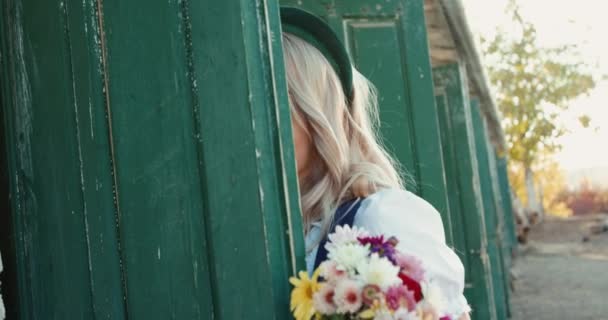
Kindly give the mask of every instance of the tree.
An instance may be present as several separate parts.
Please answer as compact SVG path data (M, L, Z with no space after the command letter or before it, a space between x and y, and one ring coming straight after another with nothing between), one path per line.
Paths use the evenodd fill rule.
M572 212L576 215L588 214L604 212L608 212L608 187L603 187L599 185L594 185L588 180L584 179L580 183L578 187L573 189L564 189L559 195L559 200L564 202Z
M561 147L556 139L566 133L565 128L557 122L559 114L570 107L570 103L574 98L587 93L595 87L595 79L583 61L577 56L575 47L568 45L557 47L543 48L538 45L536 28L522 17L517 2L511 0L507 9L512 16L515 28L507 32L500 28L491 40L482 39L482 48L488 67L489 78L496 92L496 99L504 120L504 126L509 158L515 168L522 168L528 202L528 207L534 210L541 210L534 181L534 170L541 157L555 153ZM589 125L589 118L584 116L579 119L583 125Z

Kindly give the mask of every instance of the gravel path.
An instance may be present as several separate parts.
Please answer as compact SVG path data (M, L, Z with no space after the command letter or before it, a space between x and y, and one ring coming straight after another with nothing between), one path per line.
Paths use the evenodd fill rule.
M514 283L515 290L511 295L513 320L533 319L538 320L583 319L608 320L608 233L590 235L589 229L590 225L607 216L596 215L591 217L564 219L547 219L531 231L529 244L521 247L519 255L515 261L514 272L517 277ZM581 240L586 236L590 239L586 243Z

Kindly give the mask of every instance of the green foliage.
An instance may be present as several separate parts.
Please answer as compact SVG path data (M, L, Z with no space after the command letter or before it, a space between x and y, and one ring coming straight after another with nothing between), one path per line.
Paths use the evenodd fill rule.
M595 85L595 79L587 69L587 65L577 57L575 47L568 45L558 47L544 48L538 46L536 30L533 25L522 18L516 3L512 1L509 7L515 27L507 32L499 30L494 38L489 40L482 39L482 46L488 65L489 77L496 91L497 102L504 119L504 124L510 159L520 163L525 167L531 168L542 155L551 154L561 148L556 139L567 132L557 120L559 114L569 108L569 102L580 95L588 93ZM588 126L591 119L583 116L579 119L584 126Z

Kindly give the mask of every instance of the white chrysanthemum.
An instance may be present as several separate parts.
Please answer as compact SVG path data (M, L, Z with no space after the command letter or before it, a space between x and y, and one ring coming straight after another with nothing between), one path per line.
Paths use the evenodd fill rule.
M354 226L352 228L347 225L344 226L338 226L335 228L335 232L328 235L328 241L326 245L326 249L328 250L332 247L338 246L350 243L358 243L358 238L362 237L366 237L369 235L365 229Z
M401 284L401 280L398 276L399 268L391 263L387 258L382 258L374 252L368 260L359 260L356 269L359 274L360 279L365 283L378 285L382 290L386 290L391 286Z
M433 309L437 310L440 314L444 309L446 305L445 297L439 286L431 282L424 281L420 283L422 292L424 299L424 301L431 305Z
M393 315L393 319L396 320L419 320L418 314L415 310L410 312L407 308L398 308Z
M330 250L328 250L328 258L333 261L337 264L336 268L339 270L344 270L350 272L354 270L359 263L366 260L369 253L369 249L368 248L357 243L351 243L334 247Z
M341 314L348 313L353 313L358 312L362 305L362 296L361 294L362 286L359 282L351 280L343 280L337 283L334 293L334 302L337 308L336 307L337 312Z

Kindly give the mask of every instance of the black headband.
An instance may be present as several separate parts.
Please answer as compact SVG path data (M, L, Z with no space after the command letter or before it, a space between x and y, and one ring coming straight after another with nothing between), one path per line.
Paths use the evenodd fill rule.
M311 13L301 9L293 7L280 7L281 21L283 32L292 34L302 39L313 46L320 51L329 62L340 79L344 93L350 105L353 95L353 80L352 67L349 56L344 46L331 27L320 18Z

